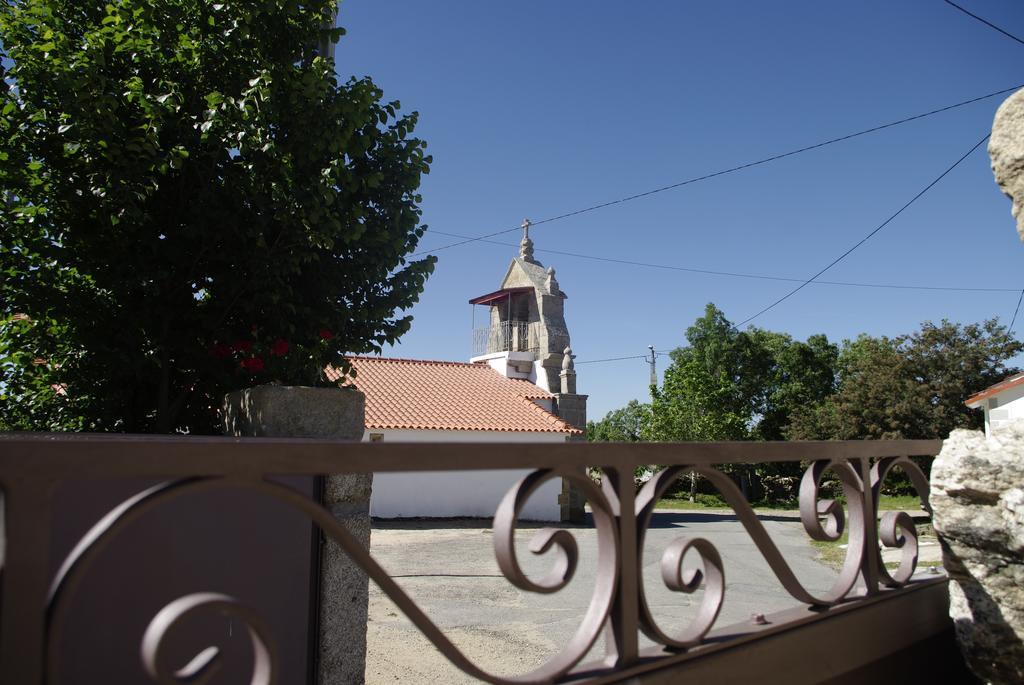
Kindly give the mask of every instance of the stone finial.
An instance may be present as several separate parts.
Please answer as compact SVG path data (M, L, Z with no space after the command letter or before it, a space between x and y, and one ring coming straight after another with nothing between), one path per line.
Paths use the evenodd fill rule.
M1012 201L1012 214L1016 218L1018 235L1024 240L1024 175L1024 88L1007 98L998 109L994 120L988 149L995 179L1000 188Z
M574 395L576 392L576 373L574 369L573 355L570 346L564 349L560 375L560 390L562 394L567 394Z
M530 219L524 219L522 224L523 232L523 237L520 246L520 251L519 256L525 261L535 263L533 243L529 236L529 228L531 225Z
M559 285L555 277L555 270L552 266L547 269L547 288L549 293L556 296L560 291Z

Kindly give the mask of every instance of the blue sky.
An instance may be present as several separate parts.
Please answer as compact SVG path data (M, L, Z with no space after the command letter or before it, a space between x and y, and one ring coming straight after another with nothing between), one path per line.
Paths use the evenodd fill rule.
M439 232L476 236L517 226L525 216L536 221L733 166L1024 83L1024 47L938 0L830 2L511 2L384 0L343 0L338 23L349 31L335 51L340 75L370 75L404 110L421 112L417 134L427 141L435 162L422 187L426 251L457 241ZM648 344L665 351L683 343L685 328L713 301L738 323L786 293L794 284L621 265L545 253L545 249L672 266L801 278L808 278L885 220L988 133L1001 96L904 125L718 178L539 226L532 231L539 260L557 270L577 362L645 354ZM1008 324L1024 284L1024 247L1016 235L1008 201L995 186L985 150L980 148L908 210L821 278L825 280L888 284L1008 288L1018 292L970 293L811 285L752 323L801 338L820 332L837 341L865 332L875 335L911 332L924 320L976 321L997 316ZM471 297L496 289L516 248L517 232L494 238L507 246L478 242L436 252L440 262L413 314L413 328L387 356L467 361L471 351ZM579 391L588 394L591 419L647 394L648 367L641 359L578 366ZM1024 3L1008 0L963 0L960 4L1018 36L1024 35Z

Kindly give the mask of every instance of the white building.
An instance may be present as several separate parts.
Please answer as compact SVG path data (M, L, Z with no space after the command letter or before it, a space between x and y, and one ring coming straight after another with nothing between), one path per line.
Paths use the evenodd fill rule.
M365 441L438 442L563 442L583 432L551 413L552 395L526 380L505 378L487 364L379 358L351 358L356 374L356 386L366 395ZM370 507L371 516L385 518L426 517L492 517L503 495L528 471L520 470L377 473L374 477ZM559 498L563 487L557 479L545 483L529 500L523 514L524 519L558 521L561 517ZM485 448L479 454L481 463L488 458Z
M1001 426L1018 419L1024 418L1024 372L1006 379L968 398L965 403L969 408L984 408L984 420L986 436L991 436L993 431L998 431Z
M487 327L474 332L475 354L470 363L363 357L349 358L356 374L353 384L366 395L365 441L440 442L560 442L584 439L587 396L576 394L576 379L562 305L566 298L553 273L534 259L526 221L520 252L506 271L499 290L470 300L471 305L488 307ZM382 518L427 517L492 517L505 494L528 471L522 470L377 473L373 480L370 515ZM573 488L554 478L532 495L523 511L523 518L548 521L583 520L583 500ZM480 464L488 457L485 449L480 449Z

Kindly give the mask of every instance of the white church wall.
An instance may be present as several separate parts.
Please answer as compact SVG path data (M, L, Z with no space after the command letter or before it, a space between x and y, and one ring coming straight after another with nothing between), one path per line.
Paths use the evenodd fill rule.
M985 406L985 422L986 434L991 435L993 430L999 430L1002 426L1024 417L1024 383L1011 388L988 400Z
M483 471L405 472L374 473L370 506L370 515L379 518L445 517L492 517L499 503L512 486L531 470L504 469ZM377 439L389 442L564 442L567 435L559 433L370 429L364 432L363 441ZM528 501L521 516L523 520L559 521L561 512L558 500L562 487L561 479L552 479L541 486ZM481 461L487 458L484 447L481 451Z

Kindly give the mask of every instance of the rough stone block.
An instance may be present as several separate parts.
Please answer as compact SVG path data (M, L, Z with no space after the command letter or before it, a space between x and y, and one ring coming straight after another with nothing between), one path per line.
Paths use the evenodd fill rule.
M365 395L350 389L270 385L262 385L228 394L224 399L225 434L234 436L331 438L353 440L361 440L364 431Z
M950 577L950 613L955 625L958 639L970 666L980 678L991 683L1024 683L1024 420L1003 427L987 440L982 432L959 430L952 433L934 463L931 474L931 501L934 511L934 526L943 548L943 560Z
M988 149L996 181L1000 188L1012 201L1012 213L1017 221L1017 230L1022 240L1024 240L1024 174L1024 88L1007 98L998 109L995 117Z

